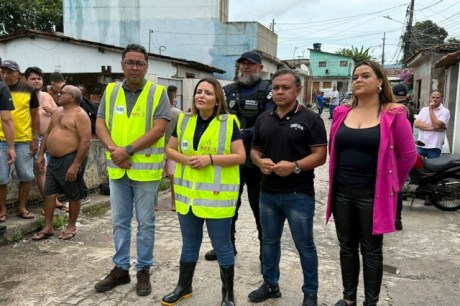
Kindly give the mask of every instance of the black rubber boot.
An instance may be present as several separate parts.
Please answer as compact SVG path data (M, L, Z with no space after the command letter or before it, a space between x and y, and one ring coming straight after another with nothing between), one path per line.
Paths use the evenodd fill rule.
M162 305L174 305L182 299L192 297L192 282L196 264L196 262L180 262L180 267L179 280L175 290L162 298Z
M234 295L234 266L225 269L221 267L220 266L220 271L222 283L222 301L221 306L235 306Z

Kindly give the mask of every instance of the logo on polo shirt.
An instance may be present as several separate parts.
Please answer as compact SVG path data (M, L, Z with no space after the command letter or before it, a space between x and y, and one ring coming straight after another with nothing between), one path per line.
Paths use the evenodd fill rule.
M296 130L298 129L303 131L304 129L304 128L301 124L295 123L291 124L290 127L292 129L296 129Z

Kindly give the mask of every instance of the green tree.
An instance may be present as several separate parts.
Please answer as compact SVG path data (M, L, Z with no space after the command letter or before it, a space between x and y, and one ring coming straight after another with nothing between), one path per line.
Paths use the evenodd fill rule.
M339 54L347 56L353 58L354 62L356 63L364 60L368 60L372 58L371 54L370 53L370 47L366 48L365 50L363 46L359 50L357 47L351 46L351 48L343 48L336 51L336 54Z
M410 32L406 31L401 38L402 40L403 60L403 64L414 54L421 49L430 47L434 45L443 44L448 34L446 30L429 20L427 20L422 22L418 22L411 28Z
M0 24L3 23L4 28L0 26L0 30L10 34L22 31L29 29L33 29L48 32L59 31L63 31L63 0L5 0L0 2Z
M446 40L446 44L460 44L460 40L454 37L451 37Z

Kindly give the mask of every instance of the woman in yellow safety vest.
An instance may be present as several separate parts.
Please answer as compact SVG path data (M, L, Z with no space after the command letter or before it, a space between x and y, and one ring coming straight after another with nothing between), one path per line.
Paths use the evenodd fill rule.
M168 158L176 162L175 179L176 205L182 236L183 245L180 260L180 270L178 284L174 291L162 298L162 305L174 305L183 298L192 297L192 280L203 236L203 225L205 221L212 245L217 254L222 282L222 306L235 306L233 293L234 271L234 254L230 236L232 218L235 213L239 190L239 165L245 162L245 151L236 116L229 114L227 105L222 87L218 81L212 78L206 78L199 81L194 91L194 101L191 114L181 114L178 123L169 140L166 153Z

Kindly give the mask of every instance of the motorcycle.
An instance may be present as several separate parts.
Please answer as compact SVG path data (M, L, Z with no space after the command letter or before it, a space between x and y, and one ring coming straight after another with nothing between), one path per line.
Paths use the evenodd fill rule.
M426 159L417 153L417 161L402 189L404 198L412 198L411 208L416 197L425 199L440 210L447 211L454 211L460 209L460 155L454 154L442 154L439 158L431 159ZM425 145L421 142L415 143L420 146Z

